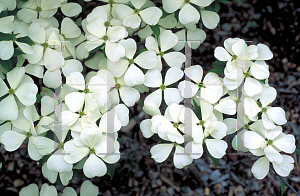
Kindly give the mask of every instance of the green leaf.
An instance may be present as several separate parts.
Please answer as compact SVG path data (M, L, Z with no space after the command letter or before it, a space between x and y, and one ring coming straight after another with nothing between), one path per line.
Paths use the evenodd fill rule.
M16 16L18 11L17 7L16 9L12 10L13 11L8 11L8 15L11 16L12 15Z
M110 179L112 179L114 175L115 171L115 164L111 164L105 163L107 167L107 173L110 177Z
M35 44L28 36L24 36L26 37L17 38L17 41L25 43L31 46Z
M219 30L221 30L220 23L219 21L218 26Z
M300 146L296 146L298 147L296 148L294 153L297 154L299 154L300 156Z
M223 73L224 73L224 71L225 67L219 66L217 67L216 67L212 69L209 71L207 72L220 73L218 74Z
M73 173L74 177L79 178L77 179L81 179L86 178L86 177L83 172L83 169L79 170L73 170Z
M12 64L10 60L1 60L0 58L0 63L2 67L8 71L10 71L12 68Z
M88 157L85 157L78 162L79 163L74 164L73 169L77 169L78 170L83 169L83 167Z
M213 7L211 6L213 5L209 5L209 6L205 8L205 10L210 11L214 11Z
M236 2L241 3L242 3L241 0L235 0Z
M37 93L36 96L36 101L37 103L41 103L41 98L40 94Z
M140 49L142 50L138 51L138 54L140 54L148 50L149 49Z
M136 102L136 104L138 104L142 106L144 106L144 102Z
M14 34L5 34L0 32L0 41L9 41L13 39L16 35Z
M217 2L215 4L215 11L218 12L219 12L220 8L220 4L221 3Z
M129 4L124 4L126 5L134 10L135 8L133 5Z
M8 10L7 9L1 12L0 13L0 18L8 16Z
M210 159L212 160L215 166L216 168L219 162L219 159L214 158L209 152L205 143L204 147L205 145L205 150Z
M216 60L213 64L212 66L215 67L220 67L218 66L226 67L226 61L222 61Z
M158 24L157 24L153 26L151 25L149 25L151 29L154 33L156 35L156 39L158 40L160 33L160 29Z
M25 52L24 54L21 50L15 49L14 49L14 52L13 57L20 56L18 55L25 54Z
M90 53L94 53L100 50L103 45L103 44L99 46L89 52Z
M161 17L161 19L166 17L171 14L169 13L168 13L161 7L158 8L161 9L162 13L163 13Z
M285 190L285 183L283 182L281 182L281 196L282 196Z

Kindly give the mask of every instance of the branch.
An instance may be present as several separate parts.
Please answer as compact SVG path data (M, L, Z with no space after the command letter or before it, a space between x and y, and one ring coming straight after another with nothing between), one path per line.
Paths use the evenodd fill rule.
M300 196L300 194L286 181L282 176L278 175L272 165L271 163L271 168L275 173L288 187L298 196Z

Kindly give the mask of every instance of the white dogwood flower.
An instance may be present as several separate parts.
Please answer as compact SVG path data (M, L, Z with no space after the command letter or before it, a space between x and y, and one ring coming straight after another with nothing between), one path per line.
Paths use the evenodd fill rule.
M142 18L144 22L149 25L156 25L162 15L162 11L159 8L155 7L151 7L145 8L143 7L146 2L146 0L130 0L133 5L134 9L126 5L122 4L116 6L115 8L115 12L118 18L119 19L123 21L123 25L127 27L132 27L130 28L135 29L139 27L141 22Z
M119 144L117 141L113 141L111 145L108 145L108 136L102 135L102 131L96 127L87 128L82 131L79 137L74 140L70 140L64 145L64 149L66 153L65 158L64 158L66 162L71 164L79 161L84 157L88 156L88 158L84 164L83 169L84 174L89 178L97 176L101 176L105 175L107 171L107 167L103 161L111 164L117 162L120 157L119 148ZM108 149L108 146L109 146L113 149Z
M181 9L179 13L179 21L183 24L187 24L193 22L197 24L200 18L200 15L197 9L192 6L191 3L196 5L197 6L205 7L211 4L212 1L210 0L179 0L175 1L171 0L163 0L162 2L164 10L169 13L172 13L179 9Z
M159 88L147 96L144 102L147 103L151 102L159 106L161 105L162 98L162 94L164 91L164 99L167 105L171 105L173 103L177 103L181 102L184 98L180 95L180 91L176 88L171 88L167 87L174 83L181 79L183 77L183 73L181 69L176 67L172 67L167 71L164 82L162 82L162 77L160 71L156 69L149 70L145 75L145 80L144 85L150 87L155 88Z
M86 31L87 32L86 37L88 41L85 44L86 50L90 51L103 44L105 44L105 53L108 59L114 62L116 62L121 58L125 56L125 48L117 42L127 37L128 33L125 27L120 25L112 26L114 21L108 21L106 10L102 7L102 12L104 12L97 17L93 17L87 18Z
M274 129L268 130L263 128L262 126L262 122L260 122L260 128L253 131L247 131L243 134L242 138L244 142L245 147L251 150L253 149L254 150L259 149L263 150L263 154L261 155L266 155L270 162L274 162L278 164L280 164L283 160L282 155L278 152L283 151L287 153L293 153L296 149L294 136L289 134L287 135L283 133L282 132L282 128L278 126Z
M23 67L15 67L14 69L7 73L7 80L9 84L10 88L11 89L8 88L2 79L0 79L0 97L1 97L8 94L8 96L1 101L0 102L0 119L3 120L16 120L18 116L18 106L15 97L16 96L21 103L26 106L29 106L34 104L36 100L36 95L38 91L38 89L36 85L30 82L24 82L26 81L25 72L25 68Z
M118 61L113 65L110 66L114 68L113 69L114 73L117 72L116 77L120 77L124 72L122 73L123 69L125 71L124 80L127 86L133 86L143 84L144 80L144 75L140 68L139 69L136 65L140 66L142 68L147 69L151 69L155 67L157 63L157 59L156 54L154 51L146 51L140 54L136 57L134 58L137 48L136 42L132 39L131 38L129 39L120 41L120 43L125 49L125 56L128 60L122 59Z
M178 36L178 38L179 42L172 48L177 51L178 51L182 50L185 46L185 44L186 42L183 41L193 41L191 42L192 43L188 42L188 44L192 49L197 49L200 45L206 38L206 34L202 29L198 28L197 28L195 23L191 23L184 25L183 25L179 23L176 27L177 29L184 28L174 34Z
M146 42L145 44L146 48L150 51L155 51L158 56L158 60L157 64L155 68L161 71L162 67L161 57L162 58L163 58L170 67L177 67L181 68L183 63L186 59L185 55L179 52L168 52L170 49L176 45L178 41L178 36L173 33L169 30L165 30L160 34L159 39L159 44L157 41L154 37L150 36L146 38ZM160 46L160 50L159 48L158 46Z
M269 159L265 156L260 158L252 165L251 171L256 178L259 179L263 179L267 175L269 171L270 163ZM282 155L283 159L283 161L279 164L275 163L277 162L272 162L272 164L276 172L277 173L281 176L285 177L289 175L289 173L293 170L294 166L294 159L290 156L286 155Z
M151 157L152 158L157 162L160 163L166 160L170 154L174 146L175 146L175 151L173 159L174 164L176 168L180 169L187 165L191 164L193 160L187 153L186 155L184 148L180 146L176 143L172 143L170 144L158 144L154 146L150 149Z
M198 65L194 65L185 69L184 72L194 83L187 81L183 81L179 83L178 88L180 90L181 94L184 98L189 98L193 97L200 89L200 93L201 97L205 99L211 103L215 103L220 99L223 94L223 91L222 82L220 78L217 74L213 73L208 73L204 78L202 83L203 70L202 67Z

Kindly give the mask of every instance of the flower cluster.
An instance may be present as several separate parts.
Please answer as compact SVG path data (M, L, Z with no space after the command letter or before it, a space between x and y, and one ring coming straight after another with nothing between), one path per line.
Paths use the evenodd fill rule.
M222 139L228 135L234 133L237 120L245 119L245 129L237 134L236 138L244 139L245 147L256 156L263 156L254 164L252 171L257 178L261 179L267 174L270 161L279 175L286 176L293 168L293 159L289 156L280 154L280 152L292 153L295 149L295 137L284 134L279 126L286 122L284 111L280 108L269 106L276 96L276 90L266 83L269 76L268 66L264 61L272 58L272 53L266 45L260 44L247 46L242 39L227 39L224 44L226 49L217 46L215 56L220 62L224 62L224 78L212 71L204 76L201 65L183 66L187 58L182 52L186 40L198 40L192 44L188 42L189 47L196 50L206 38L206 34L199 26L200 21L207 29L214 29L220 21L218 14L212 11L213 0L164 0L160 9L150 0L101 0L104 5L95 7L85 18L81 18L82 6L65 0L1 0L0 5L0 142L7 151L16 151L28 137L28 155L34 160L42 164L42 173L51 183L55 183L58 177L64 186L73 178L73 170L82 170L86 177L91 178L98 176L112 175L108 170L120 159L118 131L129 123L129 107L134 106L140 99L140 94L149 92L143 103L143 110L152 117L141 122L140 127L144 137L150 137L156 133L165 142L151 147L152 158L159 162L165 161L175 146L174 164L178 168L182 168L201 157L205 148L210 157L220 159L225 155L228 144ZM88 180L82 184L81 195L98 195L98 190ZM33 184L21 190L20 195L38 195L38 187ZM44 184L41 189L40 195L57 195L55 187ZM64 188L63 195L77 195L73 188ZM236 96L239 85L243 85L240 98Z

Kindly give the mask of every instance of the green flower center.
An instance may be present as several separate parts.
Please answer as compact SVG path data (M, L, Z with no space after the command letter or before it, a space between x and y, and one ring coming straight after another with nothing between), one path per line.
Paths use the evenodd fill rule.
M248 130L249 129L249 125L247 123L246 125L245 123L244 128Z
M161 56L165 55L164 54L164 52L160 51L159 54Z
M106 34L104 37L103 35L103 40L106 41L108 40L108 36Z
M114 2L114 0L109 0L108 3L108 4L112 5Z
M83 92L86 94L90 93L89 92L89 89L87 88L85 88Z
M134 9L134 14L138 14L139 13L139 9L135 8L137 9Z
M174 122L173 125L174 128L178 128L178 123L176 122Z
M185 3L190 3L190 0L185 0Z
M89 151L90 154L94 154L95 153L95 149L94 148L90 148Z
M267 108L265 106L263 109L262 107L262 112L265 112L263 113L267 112Z
M15 92L15 90L13 89L9 89L9 95L13 95Z
M250 73L249 72L245 72L244 75L245 77L249 77L250 75Z
M122 86L118 83L116 83L115 86L116 89L120 89L121 87Z
M82 111L80 111L79 114L80 116L84 116L84 112Z
M26 132L25 135L28 139L30 136L32 136L32 133L30 132Z
M38 13L42 11L42 8L41 7L37 7L36 10Z
M59 143L58 147L59 149L63 149L64 147L64 143Z
M177 142L173 142L173 145L176 146L179 144Z
M110 22L108 21L104 23L105 27L109 27L110 26Z
M268 145L272 145L273 143L273 142L270 138L267 142Z
M17 39L16 37L15 37L11 40L15 42Z
M237 57L238 56L234 55L232 57L233 60L237 59Z
M127 60L129 61L129 64L134 64L134 60L132 59Z
M166 88L166 87L163 83L160 87L161 90L165 90Z
M49 44L46 42L45 42L41 45L45 48L48 48Z
M200 120L199 123L199 125L204 125L205 122L202 120Z
M40 116L39 119L40 120L44 117L42 116Z

